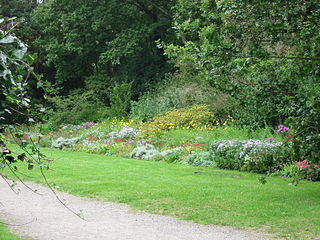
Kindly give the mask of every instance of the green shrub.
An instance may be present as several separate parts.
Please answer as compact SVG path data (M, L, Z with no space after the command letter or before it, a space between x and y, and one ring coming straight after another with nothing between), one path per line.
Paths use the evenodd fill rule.
M310 78L309 82L305 83L305 85L299 89L296 95L292 98L285 111L291 115L291 116L287 122L291 125L291 129L293 134L293 144L296 155L296 159L300 159L302 157L312 163L316 164L320 164L320 95L320 91L319 80Z
M84 122L97 121L104 118L108 114L108 110L102 102L95 98L94 92L90 91L85 91L77 90L66 96L56 96L48 98L49 103L51 107L48 111L49 124L53 128L57 129L60 125L65 124L80 124Z
M277 143L266 142L258 140L248 140L244 141L234 140L224 141L216 142L212 143L211 148L214 156L214 160L217 164L218 167L222 168L247 171L261 173L271 173L281 169L287 164L293 162L293 157L292 148L290 145L279 142Z
M195 105L206 105L210 110L214 112L222 119L229 115L231 110L231 99L229 95L217 92L214 88L202 81L193 79L189 81L183 74L176 74L169 79L171 80L163 81L160 86L155 87L154 91L147 92L140 96L139 100L131 102L131 118L144 121L156 116L175 109L185 108L189 108Z
M120 118L125 117L129 114L130 108L131 98L131 94L132 82L128 83L125 82L120 84L117 83L113 86L109 92L110 104L111 102L110 113L111 117L116 118Z
M134 158L146 160L154 160L162 157L160 154L160 153L153 145L149 144L142 144L144 145L140 145L133 149L130 155L131 158Z
M164 158L165 156L165 161L169 163L171 163L178 162L178 161L180 158L182 154L182 152L180 151L178 151L166 150L170 152L168 154L166 154L165 151L161 152L161 155L165 155Z
M145 121L155 116L177 108L181 107L181 103L176 92L172 91L174 92L162 92L159 94L148 92L140 96L139 100L137 101L132 101L131 104L131 118L133 119Z
M182 163L194 166L202 166L211 167L215 167L216 165L215 161L211 152L200 152L198 153L194 153L189 155L184 159L180 162Z

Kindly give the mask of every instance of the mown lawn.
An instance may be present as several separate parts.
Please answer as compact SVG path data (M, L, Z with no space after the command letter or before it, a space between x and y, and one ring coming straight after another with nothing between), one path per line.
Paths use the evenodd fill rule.
M303 182L297 186L288 185L287 179L276 177L267 178L267 184L260 184L258 180L259 175L241 172L187 166L158 162L129 159L84 153L47 149L42 151L55 161L51 164L52 170L46 171L46 175L51 183L59 186L60 190L81 196L92 197L107 201L111 201L130 204L135 210L143 210L153 213L169 215L204 224L212 224L234 226L240 228L251 228L273 233L278 237L285 237L291 239L317 239L320 235L320 183ZM24 180L44 183L38 169L30 171L24 170L20 166L19 171L31 175Z
M4 224L0 223L0 239L3 240L17 240L22 239L8 232L6 226Z

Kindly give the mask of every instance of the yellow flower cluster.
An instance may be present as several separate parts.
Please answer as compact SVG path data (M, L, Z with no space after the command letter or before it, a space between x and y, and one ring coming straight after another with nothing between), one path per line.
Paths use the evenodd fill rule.
M209 111L208 106L204 105L197 105L190 108L175 109L164 114L154 117L151 121L144 123L144 130L155 133L165 130L169 130L178 128L183 129L211 130L213 130L221 125L225 126L226 125L233 120L230 116L226 121L222 122L215 120L215 117L213 113Z
M115 119L113 119L111 123L112 123L112 126L117 128L127 126L131 126L136 124L136 121L134 120L125 121L124 119L119 120Z

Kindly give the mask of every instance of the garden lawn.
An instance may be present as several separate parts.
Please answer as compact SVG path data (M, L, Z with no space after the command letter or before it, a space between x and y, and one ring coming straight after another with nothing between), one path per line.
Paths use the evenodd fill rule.
M84 153L49 149L42 150L50 158L55 160L51 165L52 170L46 171L46 175L50 182L60 190L79 196L93 197L102 200L130 204L135 210L144 210L151 213L170 215L181 219L190 220L198 223L234 226L240 228L250 228L273 233L278 237L285 237L291 239L314 239L320 236L320 183L308 182L304 181L297 186L288 185L287 179L276 177L267 177L267 184L260 184L258 180L259 175L248 173L215 169L195 167L159 162L147 161ZM26 173L31 177L23 177L24 180L44 183L38 169L30 171L18 167L20 172Z
M4 224L0 223L0 239L3 240L21 240L21 238L17 237L19 236L13 235L14 234L8 232L6 226Z

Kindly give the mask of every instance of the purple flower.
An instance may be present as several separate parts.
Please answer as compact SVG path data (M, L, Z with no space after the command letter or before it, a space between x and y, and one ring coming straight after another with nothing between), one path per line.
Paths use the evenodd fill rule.
M278 125L278 128L276 132L278 133L285 132L289 130L289 128L283 125Z
M86 122L88 123L85 123L84 122L83 127L88 128L89 128L95 125L95 123L93 122Z
M268 139L267 137L267 141L272 142L273 141L273 137L269 137Z

